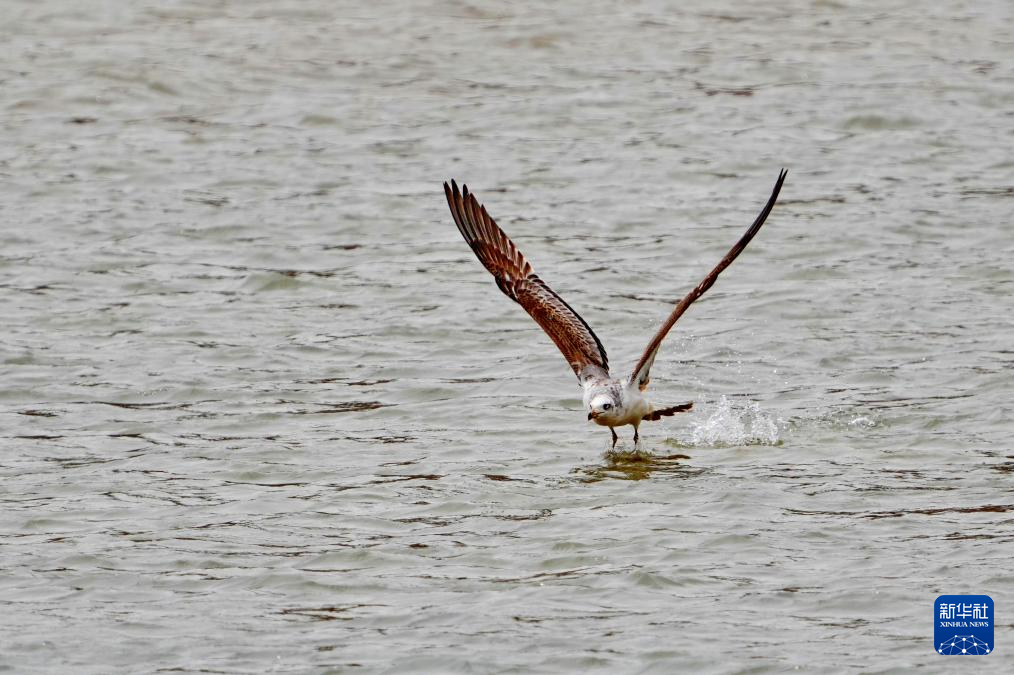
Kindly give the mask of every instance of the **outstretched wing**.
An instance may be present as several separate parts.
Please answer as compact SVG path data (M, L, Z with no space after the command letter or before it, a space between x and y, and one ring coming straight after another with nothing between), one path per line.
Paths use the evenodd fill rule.
M783 169L765 206L751 226L735 245L709 274L676 305L671 314L652 339L633 371L630 382L636 382L642 391L649 383L649 372L662 342L670 330L684 312L714 284L718 277L741 253L760 229L774 206L788 171Z
M450 184L444 183L446 198L457 227L480 261L494 277L497 285L506 295L524 308L559 348L581 382L590 377L608 376L608 361L605 349L590 327L575 311L537 276L518 249L463 184L461 193L453 179Z

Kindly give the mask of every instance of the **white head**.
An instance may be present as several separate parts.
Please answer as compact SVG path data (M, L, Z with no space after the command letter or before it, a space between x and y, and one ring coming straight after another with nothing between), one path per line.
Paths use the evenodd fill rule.
M607 391L593 393L587 405L589 410L588 419L593 420L599 424L605 424L609 420L617 416L619 404L617 397Z

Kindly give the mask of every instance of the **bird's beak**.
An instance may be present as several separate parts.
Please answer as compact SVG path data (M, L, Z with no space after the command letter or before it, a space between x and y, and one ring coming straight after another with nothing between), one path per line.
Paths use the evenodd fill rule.
M590 421L597 417L599 413L595 412L589 412L588 415L587 419Z

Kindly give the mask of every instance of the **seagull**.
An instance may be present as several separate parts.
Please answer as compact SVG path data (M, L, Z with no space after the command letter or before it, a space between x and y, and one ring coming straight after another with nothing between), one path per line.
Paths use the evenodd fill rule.
M747 231L702 281L679 301L649 343L629 377L611 378L606 350L587 322L539 277L514 243L497 224L464 183L460 192L455 180L443 184L446 197L455 224L479 260L492 275L499 289L528 313L557 346L573 370L583 390L583 404L588 409L587 420L611 429L613 450L618 440L615 427L633 425L635 448L639 447L639 425L644 421L657 421L662 417L691 410L692 402L656 409L644 394L650 381L649 374L663 340L683 313L714 284L718 277L742 252L761 228L774 206L787 173L783 168L765 206Z

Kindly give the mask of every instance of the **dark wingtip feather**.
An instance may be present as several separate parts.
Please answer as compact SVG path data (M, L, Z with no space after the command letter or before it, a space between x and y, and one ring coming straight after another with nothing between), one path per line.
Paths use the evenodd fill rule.
M686 403L659 410L655 410L642 418L643 420L652 421L657 421L664 416L668 417L677 413L690 411L693 407L693 402Z

